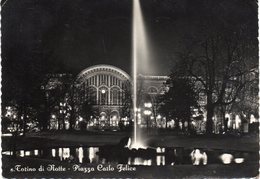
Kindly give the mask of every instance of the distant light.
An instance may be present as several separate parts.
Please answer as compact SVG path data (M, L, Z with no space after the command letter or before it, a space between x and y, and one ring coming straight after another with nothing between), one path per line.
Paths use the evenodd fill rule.
M79 117L79 121L83 121L83 118L81 117Z
M102 94L106 93L106 90L102 89L101 92Z
M244 162L244 158L235 158L234 161L235 163L240 164Z
M52 115L52 118L56 118L56 116L54 115Z
M135 108L136 113L137 112L141 112L141 109L139 108Z
M153 107L152 106L152 103L148 102L150 103L144 103L144 107L149 108Z
M223 154L219 157L222 161L224 164L230 164L232 162L233 156L233 155L225 153L226 154Z
M257 121L254 115L252 113L250 116L250 124L256 122L257 122Z
M145 110L144 113L146 115L151 115L151 111L149 110Z
M161 115L158 115L157 118L160 119L161 119Z
M161 148L159 147L157 147L156 150L157 153L162 153Z

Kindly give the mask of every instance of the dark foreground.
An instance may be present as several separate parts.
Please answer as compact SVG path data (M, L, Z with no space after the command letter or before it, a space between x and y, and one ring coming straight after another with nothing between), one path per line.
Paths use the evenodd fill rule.
M12 177L19 178L35 178L35 177L39 178L43 177L47 178L56 177L68 178L70 177L74 178L78 177L83 178L112 178L110 177L117 178L121 177L124 178L201 178L205 177L207 178L211 177L232 178L245 177L247 178L252 177L256 177L258 174L258 163L243 164L223 165L211 164L213 165L201 166L184 165L168 166L123 166L127 171L119 171L118 166L114 164L109 165L105 163L98 171L97 165L81 165L81 167L89 168L89 169L93 168L94 171L87 172L81 171L73 171L74 167L73 164L63 163L58 162L54 161L29 159L27 158L21 158L14 160L8 157L3 157L3 163L5 163L3 170L3 177L14 178ZM18 172L16 171L12 172L8 170L18 164L22 166L29 166L38 170L41 164L46 171L28 172ZM66 171L48 171L48 165L55 165L56 168L65 168ZM101 171L104 170L112 170L113 167L115 171Z
M132 166L128 165L120 166L124 168L123 171L119 171L117 164L112 163L108 164L104 164L98 168L97 164L76 164L76 166L72 163L40 158L16 157L3 155L2 162L3 176L7 178L43 178L50 178L54 177L67 178L136 178L242 178L257 177L259 168L258 159L252 161L248 163L224 165L225 164L209 164L205 166L182 165L154 166ZM159 135L146 135L145 140L153 146L176 147L203 148L227 149L241 151L245 150L248 151L258 152L258 135L248 135L240 137L232 136L178 136L167 134L161 134ZM73 146L78 145L99 146L107 144L116 144L124 137L130 135L127 133L85 133L57 132L55 133L45 133L29 134L25 137L18 137L15 143L16 145L16 149L28 149L37 147ZM3 150L8 150L12 143L12 137L2 137L2 144ZM35 168L36 171L25 171L29 168ZM38 171L41 166L45 170ZM18 165L18 170L14 168ZM47 170L51 167L50 171Z

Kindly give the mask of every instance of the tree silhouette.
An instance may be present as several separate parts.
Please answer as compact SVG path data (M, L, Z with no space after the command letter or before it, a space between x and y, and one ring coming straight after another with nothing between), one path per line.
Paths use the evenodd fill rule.
M199 107L198 100L198 96L196 92L195 91L194 83L191 78L188 77L184 78L176 78L174 74L175 73L171 73L170 78L166 81L166 85L170 88L165 92L165 94L161 96L160 103L159 112L164 115L165 115L168 120L171 119L176 119L177 126L180 121L183 122L187 121L188 123L188 129L190 129L190 125L192 114L192 110Z
M180 74L179 76L189 76L195 79L200 90L206 96L207 126L207 133L212 133L213 123L213 116L217 107L224 107L230 105L236 101L246 85L256 80L247 78L247 77L258 65L258 53L257 30L257 11L253 5L244 1L233 2L221 2L226 4L226 7L216 1L202 1L203 3L202 10L208 15L202 18L196 15L190 16L192 24L198 27L198 30L190 32L184 35L183 41L185 45L184 49L180 55L180 60L182 64L179 70ZM231 14L230 8L243 5L243 10L252 18L246 18L242 17L237 21L238 16L235 14ZM238 14L240 18L242 14Z

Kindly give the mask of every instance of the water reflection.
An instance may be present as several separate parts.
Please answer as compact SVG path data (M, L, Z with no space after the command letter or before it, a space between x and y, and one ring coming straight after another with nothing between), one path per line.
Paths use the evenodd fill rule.
M59 150L58 153L60 160L61 162L63 157L63 152L62 148L57 149Z
M202 163L204 165L208 164L207 163L207 157L208 159L206 152L204 152L198 149L195 149L191 152L190 157L191 155L191 160L193 165L200 165Z
M70 158L70 148L63 148L63 159L65 160Z
M15 155L21 157L39 157L45 159L63 161L61 162L77 163L88 164L86 163L97 164L116 164L141 165L148 166L155 165L159 166L170 165L196 165L219 164L225 164L225 165L234 163L237 164L245 163L249 161L251 162L257 160L256 153L243 152L233 151L224 152L223 150L217 150L195 149L173 148L162 148L160 147L156 148L156 154L151 156L147 155L141 155L137 157L123 152L118 155L118 151L113 153L112 148L108 149L108 153L104 155L100 155L100 149L97 147L86 147L78 146L80 147L48 148L43 149L19 150L15 152L9 151L3 151L2 154L5 155Z
M24 157L24 150L20 150L20 157Z
M56 157L56 149L52 149L52 157Z
M152 164L152 159L147 159L149 160L144 160L144 165L151 166Z
M31 152L30 151L26 151L25 154L25 156L30 156L31 154Z
M13 155L13 152L11 151L5 151L1 153L4 155Z
M223 164L230 164L231 163L233 159L233 155L232 155L228 153L225 153L219 156L221 157L218 157L222 160Z
M157 147L156 150L157 153L164 153L165 152L165 148Z
M84 154L83 149L84 148L80 147L76 150L78 150L78 153L79 163L83 163Z
M244 162L244 158L235 158L234 161L235 163L240 164Z
M93 147L90 147L89 150L89 157L90 163L93 163L93 159L94 160L96 156L96 151L97 153L98 149Z
M157 166L161 165L165 165L165 156L157 156L156 158L156 162Z

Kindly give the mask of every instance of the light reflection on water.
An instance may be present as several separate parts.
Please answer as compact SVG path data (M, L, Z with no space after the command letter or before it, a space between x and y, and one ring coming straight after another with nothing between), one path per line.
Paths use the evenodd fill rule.
M204 152L198 149L195 149L191 152L190 157L191 155L192 164L195 165L200 165L202 163L204 165L208 164L207 163L207 157L208 159L206 152Z
M34 154L35 156L39 155L39 150L34 150Z
M59 148L58 153L60 159L62 162L62 160L63 156L62 158L63 154L63 149L61 148Z
M53 160L57 160L65 162L76 163L111 164L115 164L122 163L120 164L139 165L149 166L154 165L160 166L169 165L180 165L185 164L196 165L219 164L239 164L254 160L254 157L248 158L250 156L248 152L234 152L226 153L219 150L213 151L215 150L208 151L206 150L196 149L170 148L156 148L156 155L148 157L137 157L124 155L120 157L110 156L110 151L107 156L99 156L99 151L100 151L98 147L81 147L70 147L47 149L21 150L16 151L16 156L23 157L32 157L43 158ZM13 155L13 151L3 151L2 154L7 155Z
M84 154L83 149L84 148L80 147L77 149L78 153L79 163L83 163Z
M24 157L24 150L20 150L20 157Z
M56 149L52 149L52 157L56 157Z
M244 158L235 158L234 161L235 163L239 164L244 162Z
M156 162L157 166L161 165L165 165L165 156L157 156L156 158Z
M26 151L25 154L25 156L30 156L31 154L31 152L30 151Z
M222 160L223 164L230 164L231 163L233 159L233 155L226 153L223 154L219 156L221 157L218 157Z
M62 151L63 149L62 157L65 161L67 159L70 158L70 148L63 148Z
M239 164L243 163L245 159L246 158L240 157L235 158L232 154L226 153L223 154L218 157L221 159L221 160L223 164L231 164L234 160L234 163Z
M93 163L93 161L97 162L98 160L98 156L95 154L100 150L96 147L90 147L89 150L89 157L90 163Z

